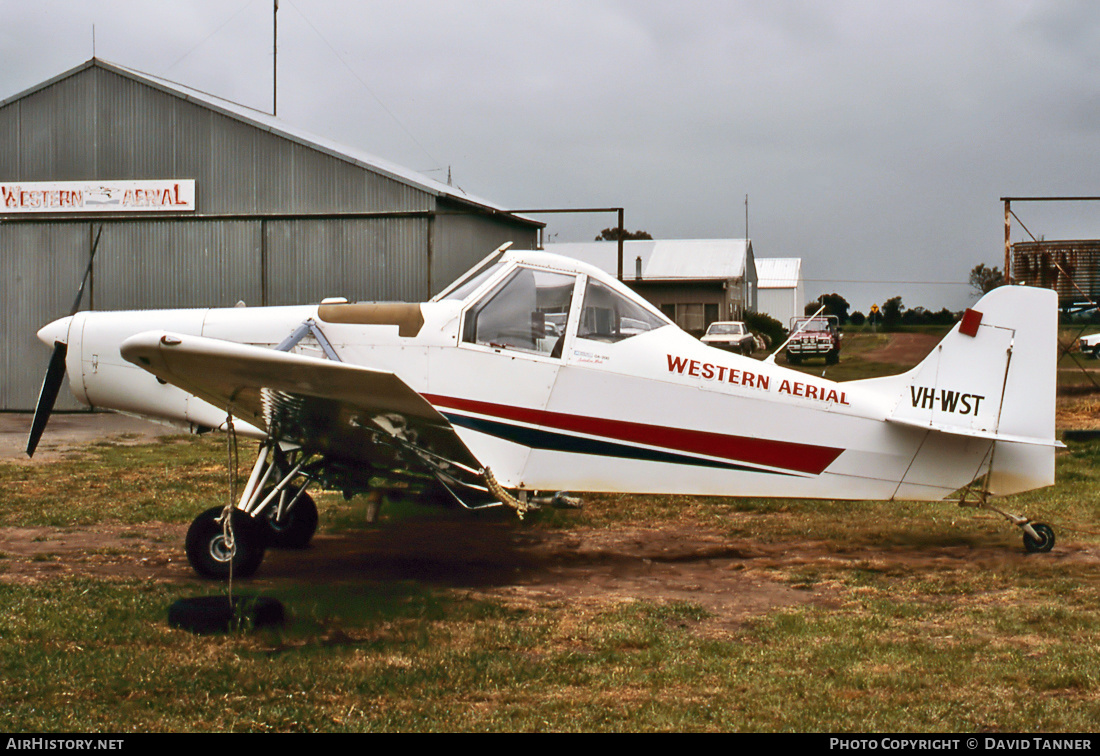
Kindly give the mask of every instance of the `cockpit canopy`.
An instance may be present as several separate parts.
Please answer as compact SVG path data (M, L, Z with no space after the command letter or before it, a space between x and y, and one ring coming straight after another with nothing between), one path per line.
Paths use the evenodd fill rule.
M505 257L502 252L485 259L438 296L436 300L471 300L473 304L464 311L462 342L523 351L555 358L560 357L570 328L575 328L577 338L608 343L615 343L672 323L639 297L602 273L578 261L538 252L525 253L515 252ZM570 318L578 306L576 317Z

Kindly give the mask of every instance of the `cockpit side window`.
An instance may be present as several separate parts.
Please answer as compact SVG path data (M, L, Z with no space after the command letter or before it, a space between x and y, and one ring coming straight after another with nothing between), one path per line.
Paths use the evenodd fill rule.
M578 337L605 342L617 342L648 331L668 325L668 323L640 305L602 283L589 279L586 288L578 333Z
M463 331L463 341L500 348L518 349L556 358L560 357L576 278L571 275L520 267L466 314Z

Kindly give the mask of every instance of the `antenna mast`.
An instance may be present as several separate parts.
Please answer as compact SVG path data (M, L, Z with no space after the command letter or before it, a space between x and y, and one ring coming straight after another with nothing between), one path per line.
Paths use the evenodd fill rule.
M273 0L273 109L272 116L277 115L277 14L279 7L278 0Z

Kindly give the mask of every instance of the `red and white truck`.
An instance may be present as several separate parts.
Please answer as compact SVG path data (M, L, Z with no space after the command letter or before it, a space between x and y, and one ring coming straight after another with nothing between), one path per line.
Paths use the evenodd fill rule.
M799 364L803 359L815 357L824 357L826 364L835 364L839 362L840 356L841 338L838 317L826 316L791 318L791 336L786 346L786 357L789 364Z

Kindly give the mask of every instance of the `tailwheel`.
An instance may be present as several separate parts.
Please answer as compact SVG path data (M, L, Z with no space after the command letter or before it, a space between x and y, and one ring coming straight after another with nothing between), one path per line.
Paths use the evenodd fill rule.
M317 506L312 497L303 491L288 509L279 516L281 507L272 504L266 510L263 521L268 539L268 545L276 548L293 549L305 548L310 542L318 527L319 517Z
M1029 523L1021 526L1024 532L1023 537L1025 549L1028 553L1045 553L1051 551L1055 543L1055 536L1053 528L1043 523Z
M1051 551L1055 544L1055 533L1052 527L1044 523L1034 522L1023 516L1006 512L989 503L987 496L988 491L980 491L978 501L968 502L965 493L959 502L959 506L968 506L991 510L999 514L1023 530L1023 538L1025 550L1029 553L1046 553Z
M232 577L247 577L254 574L263 560L266 542L265 535L260 524L246 513L238 509L231 510L228 538L222 519L223 507L213 507L195 518L188 531L185 543L188 560L194 570L203 577L223 580Z

